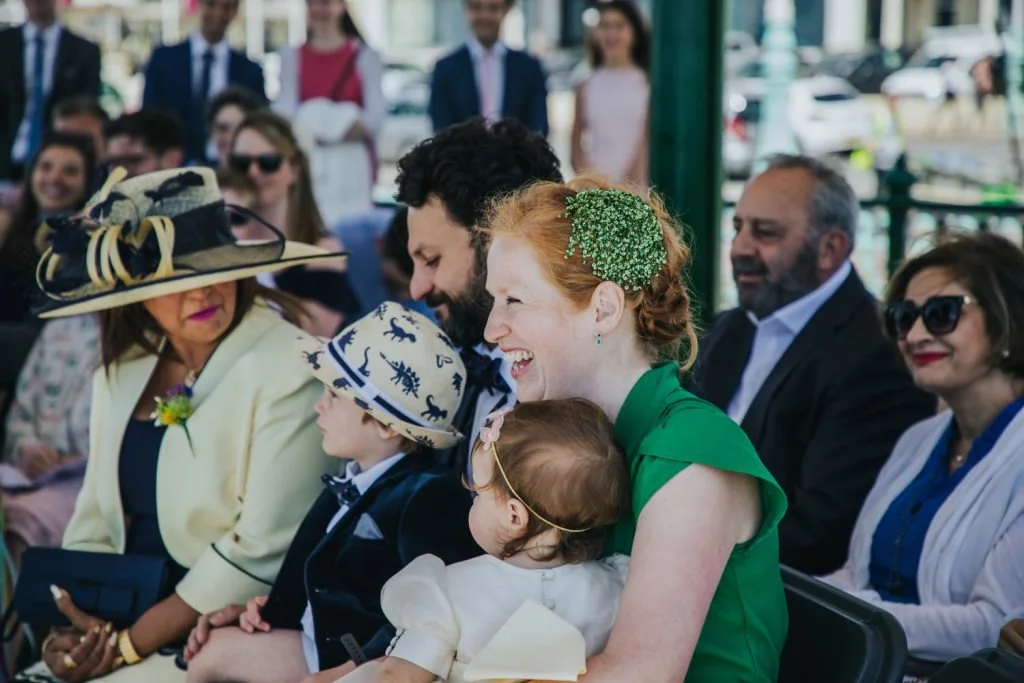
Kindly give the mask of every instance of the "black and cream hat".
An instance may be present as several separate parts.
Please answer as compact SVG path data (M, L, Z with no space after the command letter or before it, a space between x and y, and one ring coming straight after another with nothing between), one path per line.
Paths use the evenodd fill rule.
M447 448L459 442L464 436L452 426L465 389L466 369L451 340L428 318L397 303L385 302L371 313L353 323L334 338L326 341L307 335L300 336L296 344L296 349L312 374L335 392L349 398L372 417L416 442L431 448Z
M231 231L231 214L243 210L223 204L213 169L195 167L155 172L125 180L124 169L116 169L101 190L92 198L80 216L51 218L41 225L37 240L45 249L37 267L37 281L43 297L35 312L42 318L69 316L119 307L161 296L236 280L324 259L345 257L345 253L332 253L315 246L288 241L278 229L268 225L277 237L269 240L238 241Z

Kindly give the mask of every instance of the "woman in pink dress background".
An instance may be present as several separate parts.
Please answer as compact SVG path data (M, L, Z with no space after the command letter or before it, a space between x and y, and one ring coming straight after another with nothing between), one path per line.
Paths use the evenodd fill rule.
M372 208L372 190L377 168L375 142L387 112L382 86L384 66L379 54L365 43L343 0L307 0L307 41L299 47L283 49L280 54L280 92L272 108L291 121L298 135L308 146L316 201L329 227L345 216Z
M650 32L640 10L632 0L610 0L599 5L600 19L591 47L591 65L593 70L589 77L576 88L576 112L572 138L572 165L577 174L601 173L614 183L626 183L646 187L648 179L648 148L649 74L651 47Z

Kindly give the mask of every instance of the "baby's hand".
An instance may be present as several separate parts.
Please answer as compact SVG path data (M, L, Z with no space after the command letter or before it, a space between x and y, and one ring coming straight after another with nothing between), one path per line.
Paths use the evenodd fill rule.
M239 625L242 630L248 633L253 633L257 631L269 632L271 628L270 624L264 621L260 613L261 608L267 603L268 596L260 596L250 600L246 606L245 612L240 616Z
M195 627L191 632L183 652L183 661L188 662L196 656L208 640L211 630L227 626L237 621L244 612L246 606L238 605L228 605L220 610L200 616Z

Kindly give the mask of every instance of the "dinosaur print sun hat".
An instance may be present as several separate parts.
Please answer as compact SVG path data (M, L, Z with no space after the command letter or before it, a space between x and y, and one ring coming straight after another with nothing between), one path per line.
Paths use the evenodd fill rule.
M387 301L328 341L304 334L296 341L296 350L311 373L333 391L350 399L373 418L418 443L429 448L447 448L459 442L464 436L451 426L463 396L466 374L464 364L450 339L428 318L397 303Z

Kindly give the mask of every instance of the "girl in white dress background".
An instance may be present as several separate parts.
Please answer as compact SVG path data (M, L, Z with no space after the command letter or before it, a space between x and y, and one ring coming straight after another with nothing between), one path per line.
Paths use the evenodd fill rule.
M476 494L469 518L471 533L487 554L449 567L432 555L421 556L386 583L382 595L382 611L399 631L385 660L364 665L341 680L345 683L375 682L430 683L436 680L459 683L489 672L485 679L524 680L535 678L573 680L584 671L585 658L602 651L615 618L629 559L620 555L601 560L605 530L628 511L629 480L623 457L614 440L613 426L598 406L584 399L526 402L509 411L492 415L473 451L470 487Z
M603 174L614 183L625 183L645 188L648 183L648 122L650 91L649 78L651 47L650 31L641 11L633 0L608 0L597 5L600 13L600 21L591 40L591 65L593 70L587 79L576 88L576 110L572 136L571 163L576 174L595 173Z

